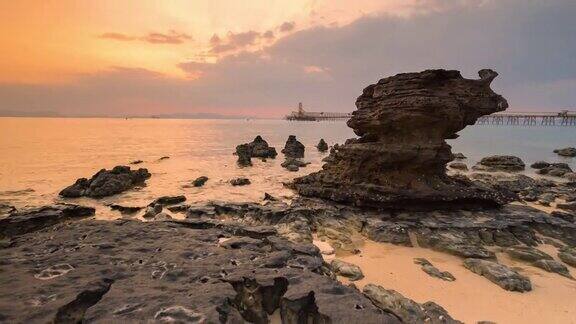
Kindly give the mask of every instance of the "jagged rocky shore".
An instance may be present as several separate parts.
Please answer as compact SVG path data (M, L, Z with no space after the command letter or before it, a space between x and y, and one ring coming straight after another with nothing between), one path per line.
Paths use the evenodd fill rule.
M482 69L479 80L463 79L457 71L432 70L388 77L365 89L357 101L358 109L348 123L360 137L332 147L323 170L294 180L289 186L301 195L288 202L266 194L261 202L233 203L220 200L198 205L182 195L159 197L146 206L110 205L109 209L119 211L124 217L113 221L94 220L95 209L72 204L77 197L102 198L141 186L151 176L148 170L119 166L77 181L59 194L71 203L19 210L7 205L0 205L0 322L37 322L76 323L80 322L283 323L461 323L438 304L431 302L418 303L387 287L367 283L361 291L351 282L364 278L361 267L337 259L328 263L314 241L326 241L337 253L357 254L363 249L358 239L435 250L461 258L462 268L509 292L527 293L536 288L530 277L499 261L496 254L504 254L516 261L572 280L570 269L576 267L576 181L568 165L539 161L530 165L546 178L533 178L516 172L527 167L518 157L498 156L484 158L466 174L460 172L468 169L463 154L453 154L445 141L481 116L507 108L506 100L489 89L496 72ZM252 142L236 146L239 167L251 167L253 158L274 159L279 153L258 135ZM291 172L305 166L305 146L291 135L281 151L285 158L282 166ZM425 259L416 259L413 264L430 276L450 283L459 279ZM550 255L537 248L544 243L557 246L558 255ZM230 179L230 185L250 185L249 178ZM199 177L190 184L200 189L210 179ZM323 139L316 146L321 153L330 149ZM527 205L557 208L552 214ZM568 147L557 153L568 157L572 152Z

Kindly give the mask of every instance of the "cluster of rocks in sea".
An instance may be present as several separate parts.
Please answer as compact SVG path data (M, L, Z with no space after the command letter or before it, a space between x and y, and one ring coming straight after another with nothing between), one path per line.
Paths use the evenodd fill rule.
M466 80L457 71L431 70L385 78L365 89L349 124L360 137L332 147L323 170L295 180L291 185L299 194L289 204L266 193L262 202L235 203L222 201L195 203L180 195L159 197L145 207L110 204L111 209L130 216L143 211L144 222L129 217L111 221L87 219L95 215L95 208L66 204L22 209L0 204L0 263L11 271L1 271L0 322L118 322L267 323L279 313L282 323L461 323L435 302L418 303L393 290L367 283L361 291L353 284L345 285L338 278L354 281L367 279L359 266L337 259L326 262L312 240L321 239L339 252L359 253L362 248L357 238L409 247L416 246L461 257L463 267L508 291L525 292L537 289L523 272L498 261L501 253L516 261L573 280L568 267L576 267L576 182L562 173L563 181L536 179L516 172L525 168L524 162L512 156L491 156L478 162L479 173L448 176L445 166L464 171L462 153L452 154L445 141L481 116L506 109L506 101L488 87L497 74L490 70L480 70L480 80ZM61 192L61 197L106 197L141 185L151 176L147 170L120 166L96 173L91 179L81 179ZM237 146L238 164L251 165L251 158L276 158L276 150L259 136L250 143ZM283 150L286 166L303 166L304 145L291 135ZM458 278L420 257L413 262L430 276L450 283ZM524 205L506 204L514 200L552 204L564 211L549 213ZM544 175L558 176L561 164L541 162L532 166ZM558 248L557 258L537 248L543 242ZM249 178L230 179L233 186L250 184ZM209 178L199 176L191 185L201 188ZM322 139L317 147L321 152L329 149Z

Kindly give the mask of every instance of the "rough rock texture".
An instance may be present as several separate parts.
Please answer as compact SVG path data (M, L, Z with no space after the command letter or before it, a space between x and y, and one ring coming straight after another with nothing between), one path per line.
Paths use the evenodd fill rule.
M276 236L275 231L243 226L229 226L223 223L191 221L143 222L126 220L114 221L91 221L61 225L22 237L12 247L0 250L1 269L0 312L2 322L39 323L76 323L85 322L118 323L174 322L183 323L241 323L245 322L266 323L272 313L278 310L284 323L400 323L397 317L380 309L358 291L342 285L324 274L324 269L318 250L310 244L295 244ZM250 245L220 244L221 238L249 241Z
M566 182L554 182L547 179L534 179L525 175L519 174L497 173L476 173L469 176L477 183L487 185L498 191L511 191L518 194L524 201L536 201L544 198L549 199L551 194L556 198L560 198L567 201L572 201L576 196L576 183ZM549 198L542 197L547 194Z
M576 224L567 221L530 207L524 206L509 205L500 209L471 211L453 210L437 211L432 213L427 211L370 211L348 206L331 203L319 199L297 198L290 206L282 202L268 202L264 205L253 203L244 203L212 202L206 205L191 206L186 213L189 219L211 219L233 221L254 225L273 225L281 235L291 240L301 242L312 242L314 231L319 239L325 241L337 250L356 253L361 248L352 238L356 233L374 241L406 246L412 246L411 234L421 247L435 250L466 258L495 259L495 255L488 247L492 246L509 247L521 244L535 246L543 242L543 238L551 238L560 243L570 246L576 246Z
M546 163L548 164L544 166L541 164L537 165L542 167L536 169L538 169L537 173L539 174L559 177L563 177L564 175L568 173L572 173L573 171L567 163Z
M576 248L563 247L563 248L559 250L558 256L563 262L575 268L576 268Z
M464 261L464 266L468 269L475 273L485 277L505 290L523 292L531 291L532 289L531 283L529 279L506 266L492 261L471 258Z
M56 224L70 220L86 218L95 214L95 209L91 207L87 207L70 204L57 204L55 205L45 206L37 208L23 209L13 212L7 217L0 219L0 237L10 237L36 231Z
M473 167L473 169L483 171L490 171L488 172L501 171L507 172L514 171L521 171L525 169L525 165L523 161L519 158L515 156L497 155L485 157L480 160L478 164Z
M298 141L294 135L289 135L289 136L285 145L284 149L282 149L282 153L284 153L287 158L302 158L304 157L305 147L302 143Z
M566 148L558 149L554 150L554 153L556 153L561 156L570 157L576 157L576 148L572 147L568 147Z
M513 197L483 187L479 187L462 177L451 177L446 174L446 164L454 158L445 140L457 137L457 132L474 123L481 116L504 110L508 107L506 100L492 91L489 84L498 74L490 70L480 70L480 80L463 79L458 71L428 70L420 73L406 73L383 79L365 89L356 102L357 109L348 124L360 138L347 140L345 145L339 146L330 155L322 170L307 176L295 179L293 186L301 195L324 198L348 204L381 208L423 208L485 206L497 206L510 201Z
M246 166L251 164L250 160L252 157L259 158L274 158L277 156L277 152L274 147L270 147L268 143L258 134L252 142L244 144L238 145L236 148L236 154L238 157L238 164Z
M553 272L569 278L572 278L566 266L557 261L553 260L552 256L549 255L533 247L525 246L514 246L509 248L505 249L505 251L511 258L522 261L526 262L534 266L545 270L549 272Z
M419 304L412 300L405 297L399 293L393 290L389 290L373 284L369 284L364 287L363 292L375 305L396 315L405 323L419 323L442 324L457 324L461 322L452 318L445 309L433 302L427 302L423 304Z
M356 265L340 260L333 260L330 265L335 274L348 278L352 281L361 280L359 279L365 278L360 268Z
M326 152L328 149L329 148L327 143L326 143L324 139L320 139L320 140L316 147L317 147L318 151L322 152Z
M120 193L139 185L143 185L145 181L152 176L145 167L137 170L132 170L127 166L117 166L110 170L102 169L89 179L83 178L78 179L74 184L64 189L60 192L60 196L70 198L75 198L83 196L98 198L109 196Z
M446 271L442 271L437 268L430 263L427 259L421 258L417 258L413 260L417 264L421 265L421 269L426 273L431 276L434 277L447 281L455 281L455 278L450 272Z
M453 162L448 165L451 169L466 171L468 170L468 168L466 164L462 162Z

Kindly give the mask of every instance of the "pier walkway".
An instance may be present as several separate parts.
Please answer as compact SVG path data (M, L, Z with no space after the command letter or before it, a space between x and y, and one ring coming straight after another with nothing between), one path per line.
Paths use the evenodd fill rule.
M560 112L514 112L516 111L497 113L481 117L477 120L476 125L529 126L576 126L576 111L564 110ZM324 112L310 112L303 109L302 103L299 103L298 110L293 112L285 117L286 120L293 121L319 121L342 120L346 120L352 117L352 113Z
M565 110L559 113L549 112L507 112L497 113L481 117L477 120L476 125L500 125L523 126L576 126L576 111L571 111Z

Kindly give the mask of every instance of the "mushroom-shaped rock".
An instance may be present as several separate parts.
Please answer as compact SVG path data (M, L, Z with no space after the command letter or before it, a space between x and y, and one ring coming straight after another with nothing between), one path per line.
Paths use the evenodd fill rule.
M347 204L380 208L402 208L425 209L443 207L451 208L482 207L495 207L516 199L515 195L477 185L462 177L447 176L446 164L453 159L451 148L444 140L455 138L457 132L474 123L479 117L505 110L508 106L506 99L490 90L490 83L497 74L490 70L479 71L480 80L464 79L458 71L429 70L418 73L406 73L382 79L378 83L368 86L356 102L357 109L347 123L360 138L347 140L345 144L334 149L328 157L322 170L294 180L293 185L300 195L328 199Z

